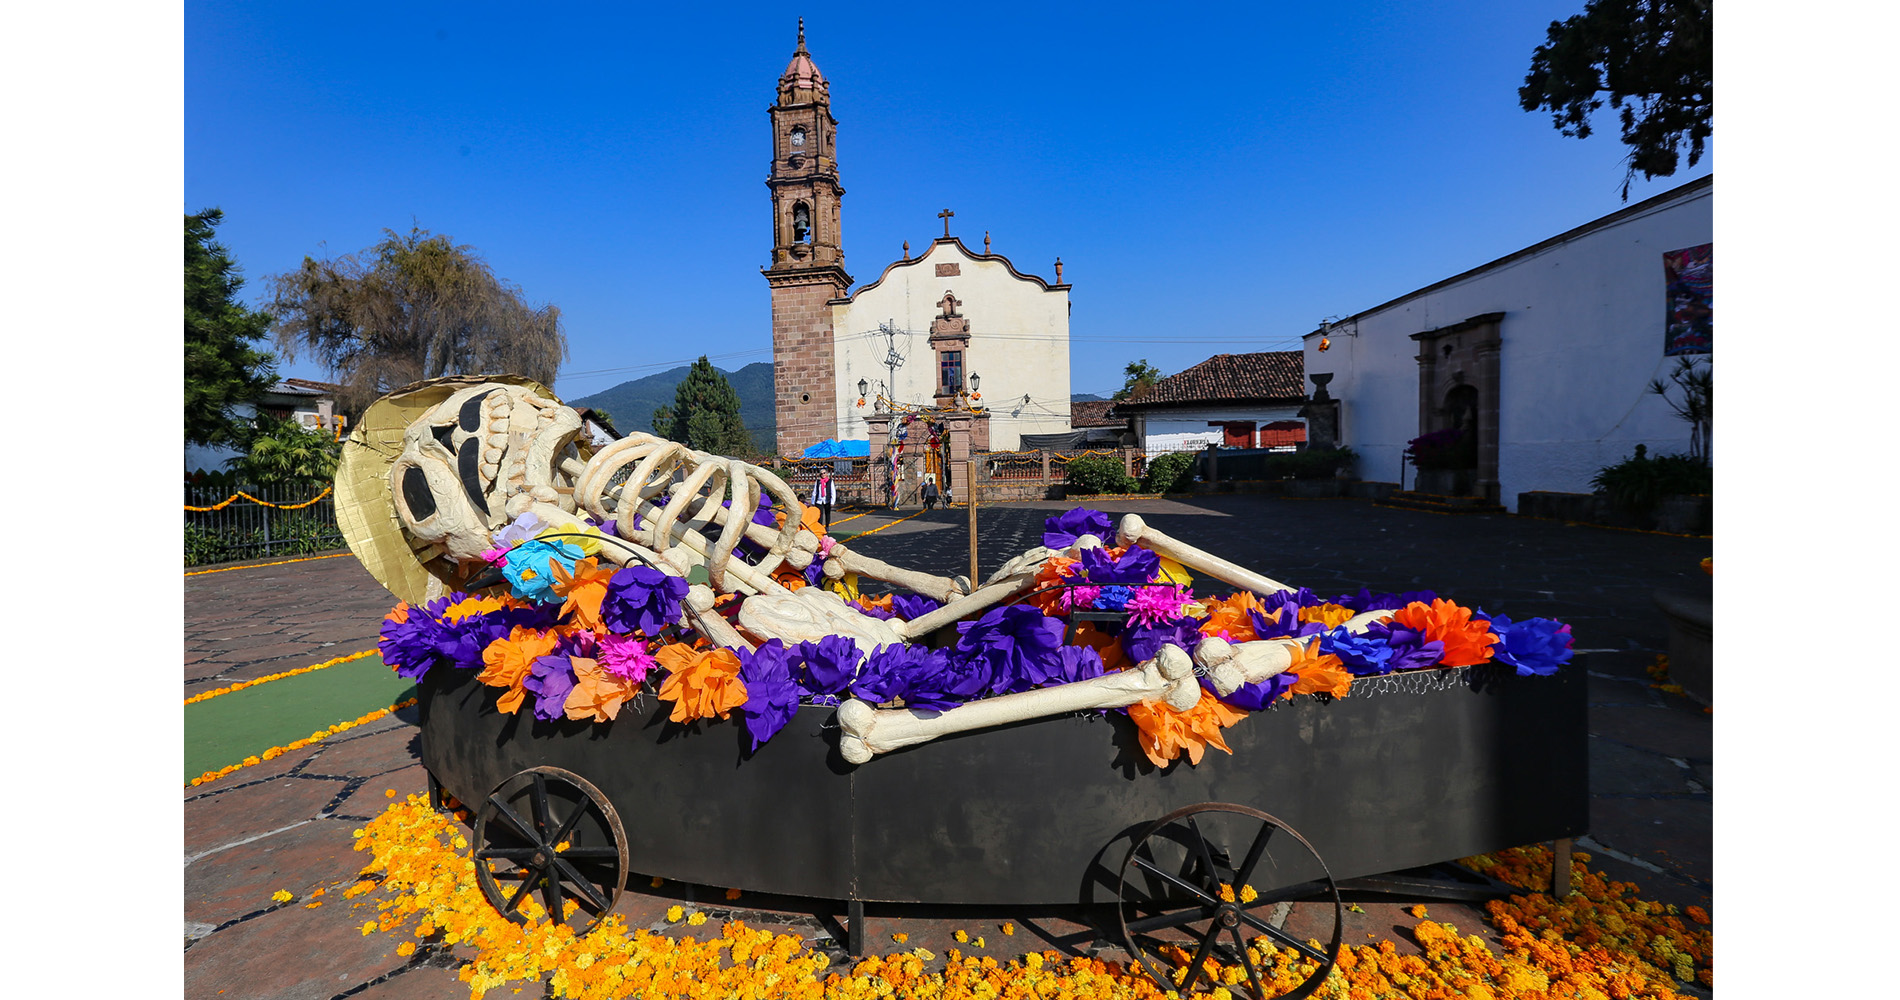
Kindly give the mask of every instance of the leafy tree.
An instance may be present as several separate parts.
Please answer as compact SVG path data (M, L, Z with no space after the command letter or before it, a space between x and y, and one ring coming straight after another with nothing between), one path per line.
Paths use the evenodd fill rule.
M1534 49L1530 70L1518 94L1524 111L1549 110L1555 127L1565 135L1584 139L1591 134L1590 116L1602 106L1604 93L1619 112L1623 141L1630 149L1622 193L1627 201L1629 185L1639 170L1647 179L1676 173L1680 147L1687 142L1690 167L1699 162L1712 131L1711 0L1588 0L1583 13L1549 25L1546 43Z
M321 261L306 257L300 269L272 277L273 297L268 308L275 322L277 344L291 360L303 349L325 363L341 385L344 408L359 411L381 393L417 380L450 374L515 373L550 384L568 352L557 306L529 307L519 288L500 279L474 249L416 227L406 237L386 229L384 239L364 251Z
M654 433L697 450L719 455L750 455L754 447L740 417L740 403L737 395L722 374L712 366L706 356L701 356L691 367L677 387L673 405L659 407L654 414Z
M305 427L293 420L260 416L248 453L228 460L225 464L247 482L259 484L302 483L324 483L334 479L342 446L329 434Z
M1148 364L1146 358L1130 363L1124 368L1125 380L1124 386L1111 396L1112 400L1132 400L1146 396L1163 377L1159 370Z
M195 444L242 444L249 432L249 423L230 414L232 404L251 401L275 383L274 356L249 344L265 336L271 317L243 306L235 297L244 282L224 246L213 240L214 231L224 218L221 210L214 208L184 216L184 419L185 441Z

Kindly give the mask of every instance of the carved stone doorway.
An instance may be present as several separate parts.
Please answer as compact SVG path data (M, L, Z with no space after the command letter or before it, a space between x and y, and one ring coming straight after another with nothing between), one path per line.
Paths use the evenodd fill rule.
M1436 470L1451 474L1433 476L1435 489L1428 489L1423 479L1430 470L1420 469L1420 490L1456 495L1480 496L1494 503L1499 501L1498 446L1500 325L1504 312L1475 316L1457 324L1411 335L1418 344L1419 386L1419 435L1459 429L1475 441L1475 453L1462 469Z

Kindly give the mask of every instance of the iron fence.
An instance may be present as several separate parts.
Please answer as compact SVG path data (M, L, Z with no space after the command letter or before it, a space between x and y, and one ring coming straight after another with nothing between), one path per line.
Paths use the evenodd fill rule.
M335 518L334 497L320 486L304 485L250 486L185 486L184 539L185 566L195 566L276 556L297 556L341 548L346 544Z

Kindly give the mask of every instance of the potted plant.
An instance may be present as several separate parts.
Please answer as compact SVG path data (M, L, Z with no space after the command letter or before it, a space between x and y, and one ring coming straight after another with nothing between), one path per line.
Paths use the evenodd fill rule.
M1415 490L1441 495L1466 495L1473 491L1477 462L1477 443L1475 435L1464 429L1452 428L1426 433L1408 442L1403 456L1418 470Z

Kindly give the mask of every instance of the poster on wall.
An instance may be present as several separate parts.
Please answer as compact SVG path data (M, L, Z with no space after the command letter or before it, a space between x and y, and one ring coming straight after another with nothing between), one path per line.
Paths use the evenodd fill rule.
M1665 356L1712 353L1712 244L1706 243L1698 246L1663 253L1667 308L1665 332Z

